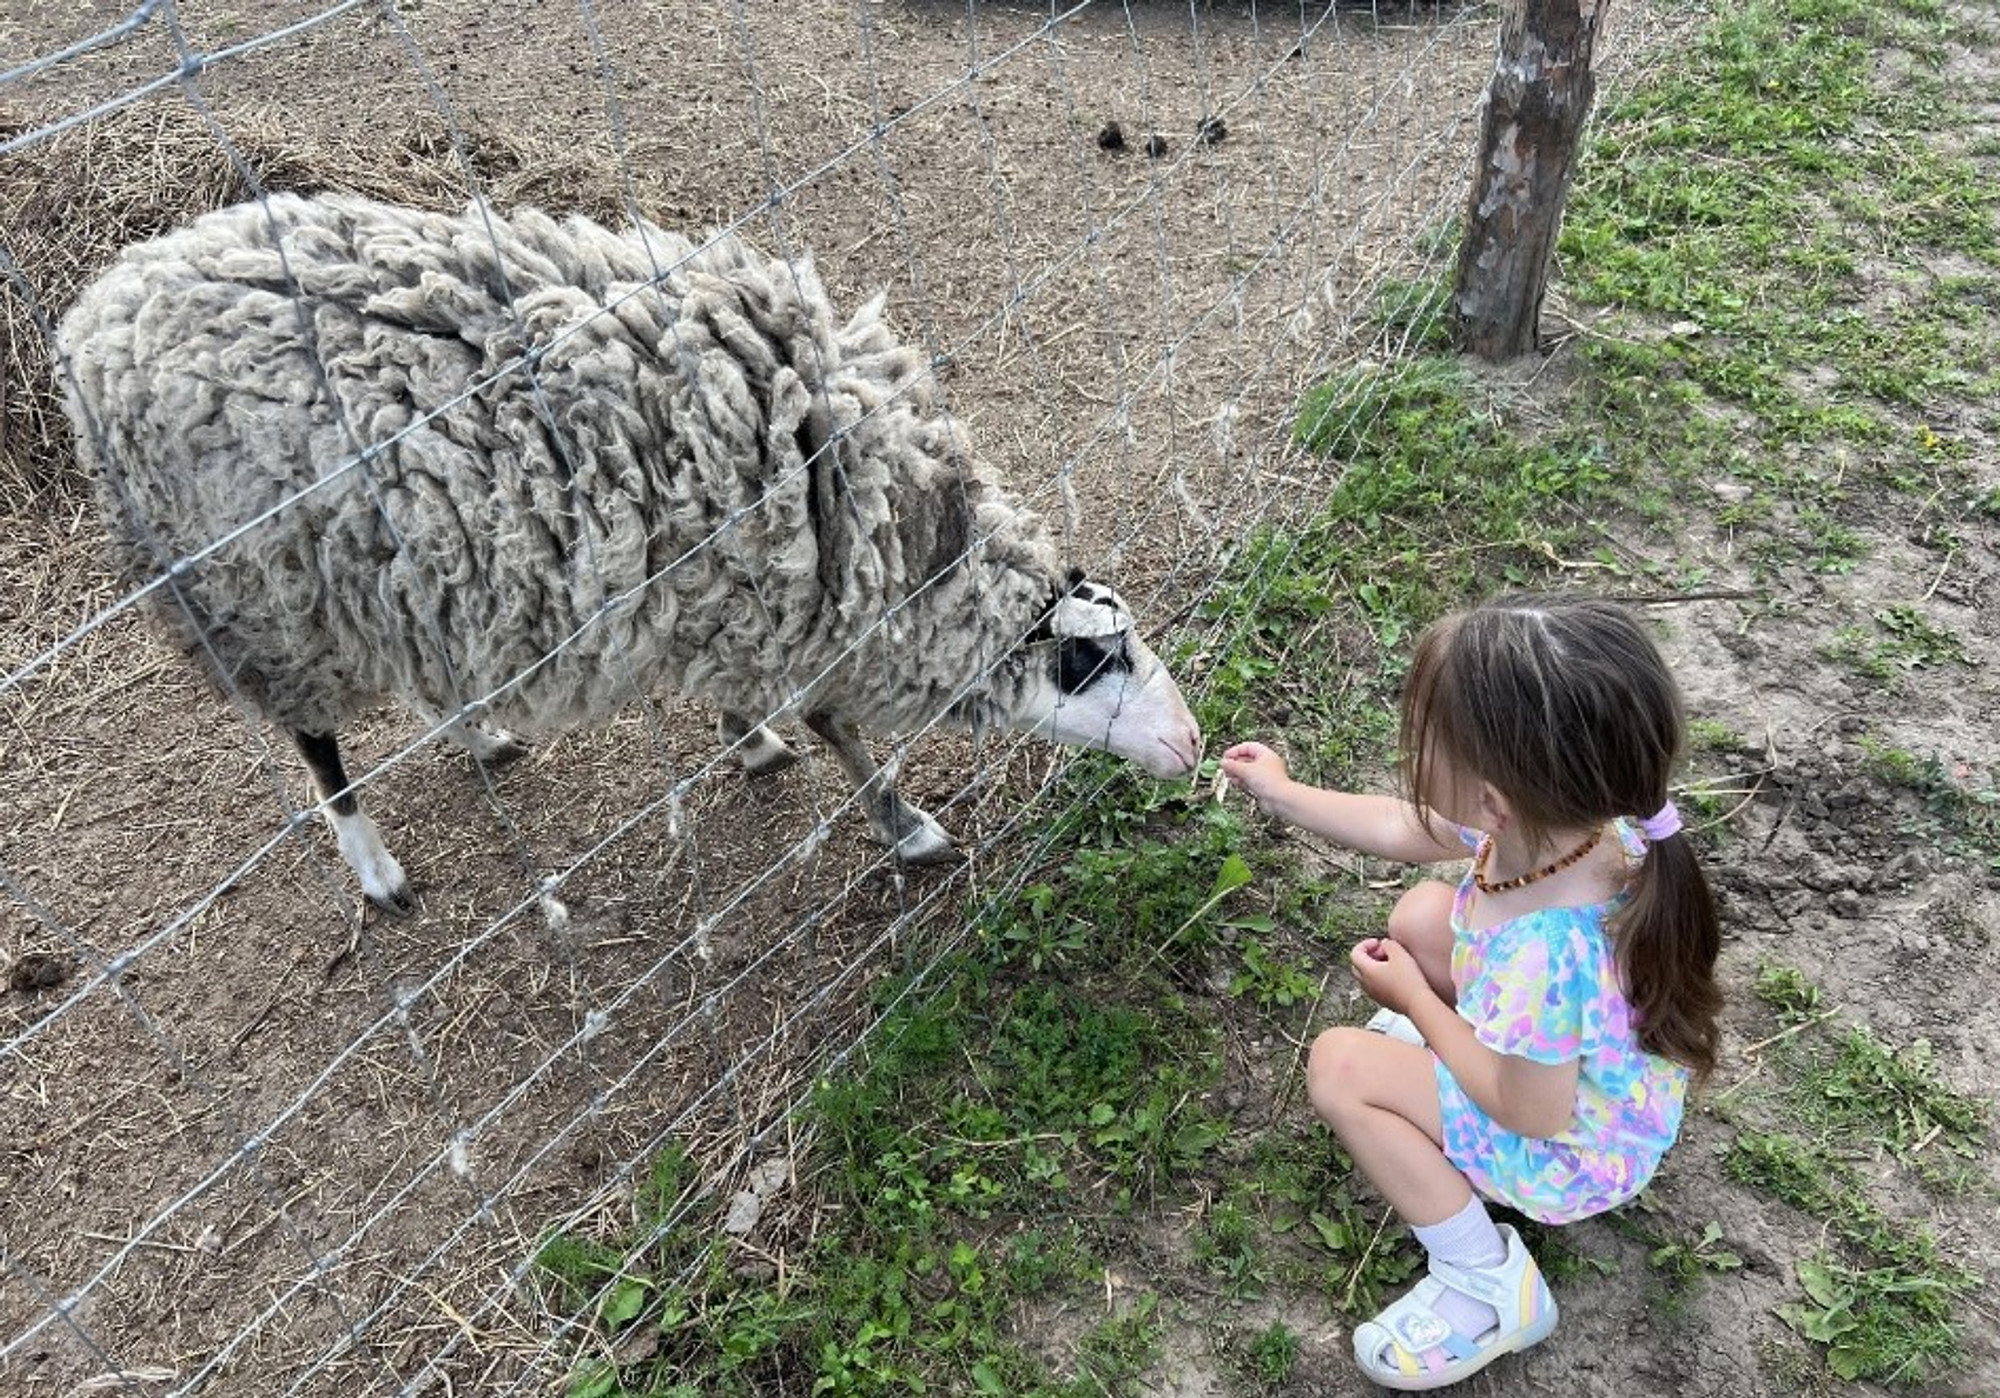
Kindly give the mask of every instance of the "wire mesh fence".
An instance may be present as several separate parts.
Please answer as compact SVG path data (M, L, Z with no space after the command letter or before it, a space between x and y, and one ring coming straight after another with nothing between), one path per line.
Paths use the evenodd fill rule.
M585 531L563 560L595 600L527 667L435 714L384 706L341 728L351 780L417 889L410 916L376 911L321 821L329 803L237 678L187 663L151 618L183 616L182 582L357 480L368 483L508 384L543 402L563 342L630 313L671 315L688 258L737 238L799 276L809 260L842 316L877 292L922 369L868 410L892 415L921 394L1049 531L1064 561L1117 588L1191 699L1257 597L1221 591L1224 562L1254 530L1298 520L1323 500L1348 422L1314 425L1331 454L1299 453L1291 414L1301 388L1356 360L1397 352L1415 317L1396 313L1448 260L1496 16L1458 6L755 4L244 3L225 10L153 0L36 11L0 27L0 267L8 281L0 663L0 929L11 982L0 1002L0 1063L11 1117L0 1185L0 1386L11 1392L532 1392L565 1371L581 1318L548 1314L528 1276L540 1240L621 1213L662 1148L685 1152L707 1197L757 1187L773 1230L803 1154L797 1108L865 1042L885 997L921 996L953 949L1052 854L1042 833L1102 777L1028 731L961 731L950 694L871 740L900 785L956 839L961 862L913 870L868 837L867 798L780 704L718 743L713 712L644 682L628 641L562 681L615 715L531 735L529 756L504 771L457 727L602 630L766 502L716 502L714 527L631 586L609 575ZM614 233L637 266L550 336L514 304L518 344L392 427L350 411L296 489L292 467L245 459L246 498L231 528L162 551L136 584L112 575L59 395L75 367L56 322L122 248L230 203L262 210L250 250L284 256L289 195L353 194L446 214L503 274L514 210L586 214ZM887 603L857 594L851 646L886 715L906 709L916 591ZM977 597L953 625L982 642L981 686L1021 640ZM306 352L296 378L301 403L337 405L346 368ZM769 721L806 757L785 775L745 782ZM454 653L450 598L430 596L410 645ZM852 421L799 450L796 471L866 435ZM578 452L577 419L548 413L549 459ZM328 544L321 568L373 566ZM971 538L935 570L961 569L983 544ZM294 272L272 294L310 301Z

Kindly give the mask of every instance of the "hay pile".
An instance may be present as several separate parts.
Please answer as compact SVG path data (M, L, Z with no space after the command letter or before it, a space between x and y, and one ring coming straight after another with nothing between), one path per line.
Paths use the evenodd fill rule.
M438 119L410 124L373 149L317 143L282 128L272 116L232 114L224 122L240 166L196 111L178 102L129 110L73 130L0 160L0 433L0 514L37 514L39 506L86 493L75 463L47 333L80 290L127 245L169 231L201 213L251 196L254 180L270 191L342 191L429 208L462 208L472 189L448 132ZM485 193L502 210L524 204L622 221L622 172L610 152L531 142L491 130L466 133L467 155ZM30 128L0 114L0 141ZM641 205L658 206L641 187Z

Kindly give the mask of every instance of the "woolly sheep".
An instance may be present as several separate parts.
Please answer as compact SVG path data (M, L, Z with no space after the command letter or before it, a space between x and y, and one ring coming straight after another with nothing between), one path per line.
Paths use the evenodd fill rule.
M831 747L858 790L874 836L917 864L954 857L946 832L898 795L859 737L930 723L1018 728L1129 757L1160 779L1187 775L1199 760L1197 724L1116 594L1063 567L1046 529L973 456L958 425L927 402L921 358L892 338L878 296L842 325L809 262L768 258L726 235L702 246L650 225L628 233L535 212L442 214L333 195L276 197L221 210L123 254L61 320L67 405L122 575L135 586L150 579L167 622L219 680L292 736L308 764L343 855L376 905L407 909L410 886L342 772L336 730L363 708L393 697L482 761L517 753L513 734L570 727L664 687L709 701L751 775L788 766L795 756L765 725L798 716Z

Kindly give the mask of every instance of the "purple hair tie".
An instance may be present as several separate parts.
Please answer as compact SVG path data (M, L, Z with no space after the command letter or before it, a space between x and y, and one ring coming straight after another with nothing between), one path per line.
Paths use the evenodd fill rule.
M1681 831L1683 827L1680 815L1674 803L1669 799L1655 815L1637 822L1638 827L1649 843L1657 843Z

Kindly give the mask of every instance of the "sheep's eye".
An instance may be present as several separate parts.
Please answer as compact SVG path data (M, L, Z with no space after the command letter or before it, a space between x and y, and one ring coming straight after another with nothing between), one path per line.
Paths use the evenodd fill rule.
M1057 644L1057 685L1064 694L1080 693L1108 672L1129 672L1132 667L1125 640L1121 634L1105 637L1063 637Z

